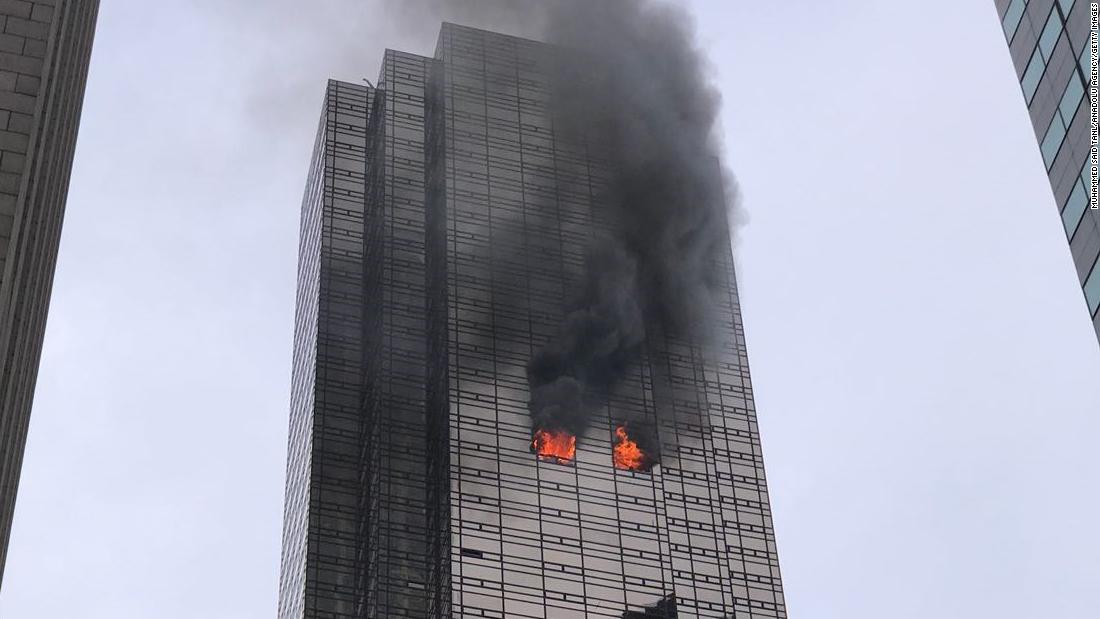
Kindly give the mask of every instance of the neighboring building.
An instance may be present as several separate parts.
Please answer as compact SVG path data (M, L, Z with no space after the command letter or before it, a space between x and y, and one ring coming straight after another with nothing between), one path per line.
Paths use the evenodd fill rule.
M1100 212L1091 200L1090 143L1090 100L1088 95L1091 84L1090 27L1090 1L1084 0L995 0L1012 58L1066 233L1093 325L1100 339L1100 267L1097 263L1100 255Z
M596 197L605 170L579 146L556 134L547 113L548 83L541 65L550 48L531 41L445 23L434 59L387 50L377 87L330 81L303 203L280 603L281 619L316 617L540 617L786 617L731 254L714 256L715 279L723 293L717 353L707 353L653 329L635 369L611 392L604 412L577 444L575 458L564 465L534 457L525 367L534 352L558 331L570 290L580 278L586 249L603 222ZM654 419L663 445L660 464L646 473L612 465L613 431L625 417Z
M95 0L5 0L0 3L0 579L3 574L44 331L99 2Z

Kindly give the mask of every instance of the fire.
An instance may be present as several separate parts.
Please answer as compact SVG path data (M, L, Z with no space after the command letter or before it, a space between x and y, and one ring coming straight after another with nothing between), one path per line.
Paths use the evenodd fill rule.
M617 468L636 471L648 471L652 466L650 457L641 449L635 441L630 438L624 426L618 426L615 431L613 454L614 463Z
M546 430L540 429L535 432L531 445L532 450L541 459L562 464L566 464L574 458L576 449L576 437L568 432L557 430Z

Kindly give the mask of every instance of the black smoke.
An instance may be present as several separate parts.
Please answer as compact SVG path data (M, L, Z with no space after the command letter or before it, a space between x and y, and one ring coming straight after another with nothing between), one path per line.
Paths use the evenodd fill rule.
M682 9L659 1L606 0L592 3L558 3L547 19L548 39L562 50L553 68L555 128L584 140L591 156L603 162L610 173L599 201L610 210L611 231L600 237L586 264L584 294L564 321L558 336L546 344L529 363L530 411L535 428L553 427L581 435L589 422L585 396L599 396L613 385L639 353L649 323L663 332L689 338L704 338L713 285L709 262L728 248L727 199L715 131L720 97L709 81L690 20Z
M558 336L546 343L530 362L527 370L531 396L529 407L535 428L567 431L578 436L582 434L588 422L584 395L611 387L633 359L644 338L644 319L638 285L638 260L617 239L606 238L593 245L586 260L586 281L576 309L566 316Z
M533 428L566 430L580 437L589 424L590 412L639 356L649 326L665 333L698 340L705 339L713 284L708 263L728 247L727 213L732 203L732 180L719 163L720 146L715 137L720 98L712 83L689 16L682 7L660 0L388 0L390 15L407 24L437 23L440 18L542 39L557 48L548 68L552 85L551 107L556 137L581 143L591 158L600 160L609 173L597 201L611 224L599 234L587 256L583 281L557 336L544 344L528 363L529 405Z

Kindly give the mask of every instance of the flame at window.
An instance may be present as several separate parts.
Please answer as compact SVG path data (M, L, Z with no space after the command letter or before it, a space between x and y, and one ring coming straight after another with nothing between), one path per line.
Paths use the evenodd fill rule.
M631 439L625 426L616 427L613 451L613 460L616 467L620 469L646 472L650 470L655 464L653 458L641 449L636 441Z
M568 432L557 430L540 430L536 431L532 439L531 447L533 452L542 460L564 464L568 463L575 457L576 443L576 437Z

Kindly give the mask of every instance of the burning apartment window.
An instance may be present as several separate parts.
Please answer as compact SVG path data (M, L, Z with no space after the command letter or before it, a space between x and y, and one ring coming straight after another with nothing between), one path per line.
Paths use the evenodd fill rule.
M576 450L576 436L564 430L555 430L539 429L534 434L531 445L531 449L539 459L560 464L568 464L574 459Z
M657 462L657 442L651 428L640 424L623 424L615 428L613 439L613 462L615 467L619 469L641 472L649 472Z

